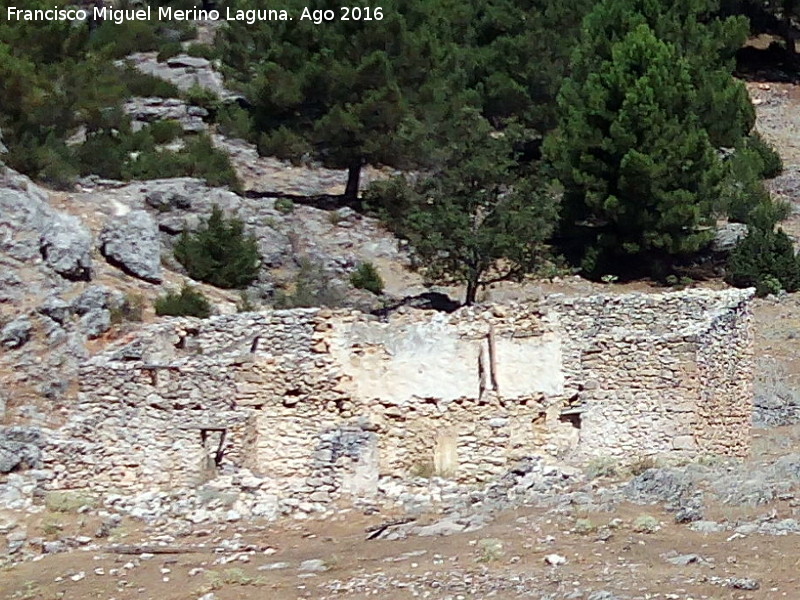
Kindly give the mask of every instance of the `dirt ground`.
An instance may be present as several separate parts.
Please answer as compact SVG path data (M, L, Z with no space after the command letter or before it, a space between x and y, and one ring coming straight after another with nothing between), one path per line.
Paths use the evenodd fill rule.
M623 505L612 513L579 513L573 516L557 516L533 509L510 510L489 526L471 534L388 541L365 541L364 528L380 519L353 514L342 516L339 521L199 528L178 542L189 553L129 555L94 549L54 555L14 567L0 576L0 597L11 599L109 599L188 600L212 593L217 600L316 598L358 598L379 595L386 600L414 598L568 598L571 589L608 590L622 598L727 599L800 598L800 562L796 536L749 536L732 540L730 531L704 534L674 523L671 515L655 507ZM708 516L736 520L775 510L779 519L797 512L785 502L751 511L712 510ZM653 533L635 533L630 524L643 513L660 520L660 529ZM730 577L757 579L761 587L755 591L733 590L717 582ZM235 536L251 552L221 553L203 549ZM321 559L328 570L321 572L299 571L301 561ZM699 562L682 566L669 563L669 556L699 554ZM587 519L598 529L587 533L575 533L576 517ZM124 543L133 544L141 534L126 522ZM544 557L555 553L567 559L561 566L547 566ZM499 540L503 548L486 552L484 540ZM247 556L247 562L217 563L231 556ZM261 566L285 562L287 567L260 571Z

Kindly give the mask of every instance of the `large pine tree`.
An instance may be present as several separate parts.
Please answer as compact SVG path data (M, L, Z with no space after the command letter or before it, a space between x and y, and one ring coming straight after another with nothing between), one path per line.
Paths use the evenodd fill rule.
M743 18L719 19L714 16L718 6L712 0L678 0L669 4L655 0L603 0L586 16L580 41L572 57L571 72L559 92L559 126L546 142L547 151L565 187L561 233L567 255L592 276L607 273L661 275L669 265L701 248L711 238L715 212L727 202L723 196L733 174L724 172L717 151L723 147L740 147L753 126L754 112L743 84L732 78L733 56L748 32Z
M597 275L629 270L637 266L654 269L672 257L693 253L709 241L713 209L722 175L721 165L700 118L695 111L698 91L692 80L691 66L674 45L658 39L650 26L643 22L609 47L608 60L602 61L583 79L572 78L565 83L559 99L561 118L559 131L549 138L546 146L565 187L563 210L564 232L575 245L571 253L587 273Z

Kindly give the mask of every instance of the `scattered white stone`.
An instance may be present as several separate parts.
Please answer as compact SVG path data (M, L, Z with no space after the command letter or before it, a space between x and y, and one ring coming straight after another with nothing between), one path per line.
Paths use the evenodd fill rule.
M309 559L309 560L302 561L298 567L298 570L303 571L318 572L327 571L328 569L325 563L322 559Z
M548 565L553 566L559 566L567 563L566 557L553 553L545 556L544 560Z
M276 570L285 569L291 565L287 562L273 562L275 563L270 563L257 567L257 570L264 571Z

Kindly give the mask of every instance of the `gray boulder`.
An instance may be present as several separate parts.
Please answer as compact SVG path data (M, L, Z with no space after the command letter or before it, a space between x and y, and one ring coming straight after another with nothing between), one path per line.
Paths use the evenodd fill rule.
M30 321L27 317L20 317L5 325L0 332L0 345L6 348L11 349L18 348L25 344L30 338L33 327Z
M25 177L9 169L0 167L0 251L20 261L33 261L40 258L40 244L41 232L52 210L47 204L47 197L45 192Z
M158 228L154 219L146 211L138 210L114 219L108 223L100 236L101 252L108 262L131 275L152 283L158 283L162 281L160 247Z
M58 297L54 296L46 299L37 309L39 313L44 315L56 323L63 325L69 317L72 311L71 304Z
M144 201L150 206L161 212L165 212L175 209L187 209L191 208L191 200L185 195L177 191L168 189L162 189L153 191L147 194Z
M101 335L110 329L111 325L111 314L109 310L105 309L93 309L83 315L80 321L81 328L89 338L95 338Z
M186 55L178 55L178 56L168 59L166 64L171 68L185 68L204 69L212 67L210 61L204 58L198 57L193 57Z
M0 429L0 473L9 473L24 467L35 468L39 466L41 450L43 440L41 432L38 428L30 427L9 427Z
M79 315L84 315L90 311L104 309L108 308L112 303L112 298L114 291L106 286L98 285L93 285L86 288L78 297L73 300L71 307L72 311Z
M71 280L89 280L91 275L91 260L92 236L77 217L60 213L55 213L50 221L43 228L40 244L40 251L48 266L62 276Z
M740 223L728 223L717 229L712 245L712 250L717 253L726 254L731 252L742 238L746 236L748 232L748 228L746 224Z

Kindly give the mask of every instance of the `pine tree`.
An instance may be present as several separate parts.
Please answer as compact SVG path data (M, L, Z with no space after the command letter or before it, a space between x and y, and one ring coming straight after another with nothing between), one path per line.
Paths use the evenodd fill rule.
M695 110L699 90L693 79L693 66L674 44L659 39L648 23L640 23L604 50L608 60L591 60L592 70L585 70L586 40L576 54L577 72L564 83L559 97L560 129L547 140L547 150L565 187L562 234L569 240L568 255L589 274L597 275L645 270L656 273L676 257L685 256L700 249L710 240L713 209L723 172L702 120ZM587 29L593 33L592 21L596 16L587 19ZM604 6L623 4L618 0L609 0ZM588 48L595 45L590 33Z
M226 219L222 210L215 205L208 220L194 233L183 232L175 247L174 256L187 270L191 278L223 288L240 288L249 284L257 277L261 258L259 253L256 239L252 236L244 234L244 225L240 219Z
M522 179L517 172L513 128L499 134L473 109L465 108L455 116L450 126L450 144L441 151L436 168L411 183L401 178L375 184L369 189L368 202L397 236L410 242L417 265L429 280L441 283L466 283L465 304L474 304L478 290L489 283L522 276L535 270L547 255L545 241L552 231L557 211L555 199L536 178Z
M345 196L353 200L357 196L361 169L366 163L402 166L412 152L405 133L414 123L410 96L431 69L422 42L416 44L408 32L414 21L421 22L424 16L413 11L418 2L391 0L381 3L381 21L340 20L342 2L288 0L284 5L294 20L255 28L239 22L230 23L223 35L223 58L232 81L238 83L253 104L253 123L259 134L259 151L283 158L297 159L307 156L321 161L328 167L349 170ZM301 17L305 8L311 12L328 9L336 15L336 20L319 25ZM246 8L272 8L274 4L266 0L247 0Z

